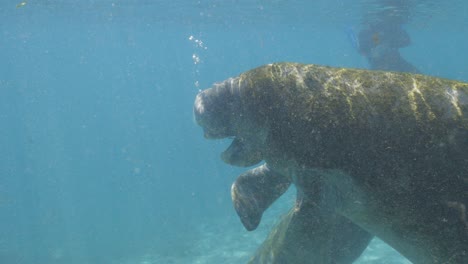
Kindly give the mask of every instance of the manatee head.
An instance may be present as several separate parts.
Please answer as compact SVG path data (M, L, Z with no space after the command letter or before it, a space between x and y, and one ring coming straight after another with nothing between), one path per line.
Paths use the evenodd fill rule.
M215 84L213 87L200 92L196 97L194 105L194 114L195 120L203 129L205 138L210 139L214 139L233 138L233 142L221 155L222 160L230 165L245 167L255 165L263 160L263 149L266 138L266 130L258 125L250 118L248 109L246 109L242 96L242 89L245 89L239 77L235 78L231 78L221 83Z

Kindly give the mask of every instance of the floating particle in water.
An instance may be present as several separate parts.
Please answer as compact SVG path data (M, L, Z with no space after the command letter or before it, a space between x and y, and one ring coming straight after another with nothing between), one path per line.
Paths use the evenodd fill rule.
M207 48L202 40L192 35L188 36L188 40L194 44L194 51L192 55L192 60L194 65L194 73L193 71L194 77L194 84L197 89L200 90L199 85L200 87L199 81L198 79L200 74L199 70L200 70L199 65L203 62L201 58Z
M208 49L204 44L202 40L195 38L192 34L188 39L194 43L195 43L196 47L199 48L206 50Z
M372 40L376 46L377 45L381 42L380 41L379 33L377 32L373 34L372 36Z
M201 62L200 57L196 54L195 53L192 55L192 59L194 63L195 64L199 64Z
M20 8L25 6L27 3L27 1L23 1L19 3L16 5L16 8Z

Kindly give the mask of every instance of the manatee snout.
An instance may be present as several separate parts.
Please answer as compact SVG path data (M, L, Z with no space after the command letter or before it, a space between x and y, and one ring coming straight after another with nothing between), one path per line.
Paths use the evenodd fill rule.
M197 124L203 128L205 138L210 139L234 138L232 143L221 155L221 159L228 164L241 167L246 167L254 165L262 161L263 158L261 148L258 144L264 139L258 139L250 133L246 133L241 131L257 131L258 129L249 126L245 124L245 118L242 114L241 102L238 96L238 90L233 88L233 78L216 85L199 93L196 97L194 105L194 118Z
M232 127L232 123L229 112L223 105L223 97L219 93L219 89L215 90L211 88L200 92L196 97L193 112L196 123L203 128L205 138L210 139L219 139L234 136Z

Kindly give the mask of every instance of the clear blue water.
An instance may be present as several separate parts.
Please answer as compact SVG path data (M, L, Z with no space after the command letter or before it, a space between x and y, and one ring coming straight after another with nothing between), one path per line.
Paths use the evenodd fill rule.
M367 61L355 49L346 32L347 28L359 27L363 17L378 13L382 7L377 0L282 1L210 0L203 1L93 0L29 0L9 0L0 2L0 263L90 263L244 263L263 239L276 220L291 204L294 194L293 189L268 211L259 230L249 233L244 230L231 205L230 185L242 170L223 164L218 156L227 142L206 141L193 120L192 107L195 94L213 83L260 65L277 61L292 61L337 66L367 68ZM411 6L411 20L404 26L411 36L412 45L402 50L402 54L425 74L468 81L468 5L465 0L449 1L407 1ZM358 263L409 263L378 241L372 244Z

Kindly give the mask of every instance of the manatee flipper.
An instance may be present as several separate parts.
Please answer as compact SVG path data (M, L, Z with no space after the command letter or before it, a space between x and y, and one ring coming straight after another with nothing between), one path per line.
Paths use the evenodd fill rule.
M291 183L291 179L287 177L270 170L266 164L260 166L250 170L239 176L233 184L231 190L231 195L235 210L239 216L241 221L246 229L250 231L256 229L259 224L264 211L278 198L288 189Z
M299 205L289 211L273 229L270 233L268 237L250 260L248 264L281 264L285 263L292 264L351 264L359 257L366 248L373 236L346 218L327 209L321 208L314 203L302 201Z

